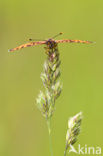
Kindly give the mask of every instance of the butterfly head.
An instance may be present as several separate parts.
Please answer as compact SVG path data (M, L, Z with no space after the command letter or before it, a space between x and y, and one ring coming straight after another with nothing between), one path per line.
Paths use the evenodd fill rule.
M48 39L46 42L46 44L49 49L53 49L57 47L57 42L56 44L55 40L51 39Z

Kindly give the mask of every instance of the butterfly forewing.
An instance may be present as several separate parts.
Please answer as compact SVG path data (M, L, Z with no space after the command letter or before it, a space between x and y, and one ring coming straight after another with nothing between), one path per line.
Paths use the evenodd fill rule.
M56 40L56 43L67 43L65 42L72 43L93 43L90 41L78 40L73 40L68 39L64 40Z
M20 50L20 49L33 46L38 45L45 44L46 41L35 41L37 42L32 42L24 44L21 45L15 48L9 50L9 52L12 52L16 50Z

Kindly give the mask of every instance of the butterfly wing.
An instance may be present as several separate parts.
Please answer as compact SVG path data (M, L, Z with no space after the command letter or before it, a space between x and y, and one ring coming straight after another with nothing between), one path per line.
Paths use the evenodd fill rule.
M63 40L56 40L56 43L67 43L65 42L72 43L87 43L88 44L93 42L89 41L79 40L74 40L67 39Z
M45 44L45 41L35 41L37 42L32 42L24 44L21 45L15 48L9 50L9 52L12 52L16 50L20 50L20 49L33 46L38 45Z

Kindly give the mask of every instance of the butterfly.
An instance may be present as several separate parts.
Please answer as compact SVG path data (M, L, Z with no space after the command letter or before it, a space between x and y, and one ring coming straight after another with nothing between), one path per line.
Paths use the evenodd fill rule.
M54 40L54 38L62 34L63 33L60 33L58 34L52 38L48 39L49 40L36 41L32 41L32 39L29 39L31 42L24 44L21 45L15 48L10 49L7 51L11 52L22 49L23 48L34 46L39 45L48 45L46 46L50 49L56 48L54 47L57 46L58 43L85 43L89 44L90 43L94 43L90 41L78 40L65 39L59 40Z

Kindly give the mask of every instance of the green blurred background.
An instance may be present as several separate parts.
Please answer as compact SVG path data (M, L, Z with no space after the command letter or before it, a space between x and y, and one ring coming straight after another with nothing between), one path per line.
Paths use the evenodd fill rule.
M36 107L35 102L40 89L42 90L43 86L40 77L45 59L46 59L45 51L42 45L23 49L19 51L15 51L14 53L8 53L8 49L13 48L21 44L28 42L29 38L47 39L61 32L65 33L57 39L78 39L94 41L97 43L89 45L83 44L60 44L59 47L62 64L61 65L61 80L63 83L63 91L56 103L56 110L52 119L52 136L54 156L63 156L65 145L65 138L67 127L67 122L69 117L74 115L82 110L84 116L82 126L82 130L77 143L75 145L76 149L79 142L83 147L86 143L89 146L98 146L103 149L103 99L103 25L103 0L96 1L94 0L79 1L73 0L51 0L53 1L45 0L32 0L26 1L22 0L1 0L0 3L0 156L50 156L49 147L49 143L47 126L44 118Z

